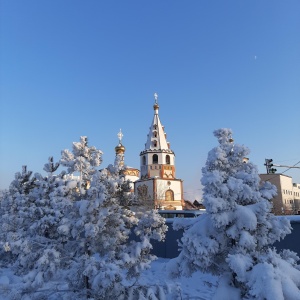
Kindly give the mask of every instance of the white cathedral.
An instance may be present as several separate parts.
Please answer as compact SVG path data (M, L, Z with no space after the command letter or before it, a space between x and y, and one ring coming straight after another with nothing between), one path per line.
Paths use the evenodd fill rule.
M159 106L157 100L157 93L154 94L155 102L153 106L154 110L154 115L147 138L144 149L140 154L140 170L134 168L126 167L124 171L125 178L130 180L132 183L132 190L141 200L151 204L154 208L167 210L184 209L186 204L183 198L183 180L176 178L175 167L175 153L171 150L170 145L166 138L166 134L160 120L158 112L159 110ZM119 144L115 147L116 155L121 155L124 161L125 148L121 143L123 135L120 129L118 136L119 140Z

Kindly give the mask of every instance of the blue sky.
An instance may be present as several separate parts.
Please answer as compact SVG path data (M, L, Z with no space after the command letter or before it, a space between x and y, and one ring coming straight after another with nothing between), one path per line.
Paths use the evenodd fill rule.
M50 154L58 161L62 149L71 149L72 141L78 141L81 135L88 135L90 143L103 151L104 167L114 160L114 147L118 144L117 133L121 127L124 134L123 143L126 147L126 163L133 167L139 167L139 153L143 150L153 113L154 91L159 94L160 118L176 156L177 177L184 180L187 198L193 197L200 188L201 169L206 160L208 151L218 143L211 132L223 126L233 129L235 142L249 147L251 151L250 158L258 167L260 172L265 172L264 158L272 158L277 164L292 165L300 161L300 4L299 0L206 1L192 0L188 1L166 0L93 1L59 0L49 1L1 1L1 35L0 80L1 87L0 126L0 189L7 188L16 173L25 163L32 172L41 172ZM300 168L285 173L300 183ZM282 172L286 168L276 168Z

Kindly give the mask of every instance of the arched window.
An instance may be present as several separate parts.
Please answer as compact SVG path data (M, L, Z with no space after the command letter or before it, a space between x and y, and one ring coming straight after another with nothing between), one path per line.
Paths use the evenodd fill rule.
M166 164L170 164L170 156L168 155L166 155Z
M157 131L154 131L153 134L153 135L156 139L157 135Z
M158 155L156 154L154 154L152 158L153 160L152 164L153 163L154 164L158 164Z
M157 147L157 141L153 141L153 146L156 147Z
M146 156L143 156L142 160L143 158L143 165L146 165Z
M168 201L174 201L174 192L173 191L169 189L169 190L166 191L165 196L165 200Z

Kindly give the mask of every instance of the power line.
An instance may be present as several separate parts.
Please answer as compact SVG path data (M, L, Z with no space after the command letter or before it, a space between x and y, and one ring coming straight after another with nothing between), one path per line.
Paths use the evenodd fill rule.
M297 166L300 162L299 160L298 162L293 165L294 166L289 166L275 165L274 163L274 166L281 167L288 167L288 168L279 174L277 174L270 178L264 181L269 181L274 178L278 175L283 174L292 168L300 168L300 167L296 167L296 164Z
M274 164L274 166L281 167L285 167L289 168L287 169L283 172L281 173L284 173L290 169L293 168L300 168L300 167L296 167L296 165L300 163L300 161L297 162L297 163L292 166L280 165Z

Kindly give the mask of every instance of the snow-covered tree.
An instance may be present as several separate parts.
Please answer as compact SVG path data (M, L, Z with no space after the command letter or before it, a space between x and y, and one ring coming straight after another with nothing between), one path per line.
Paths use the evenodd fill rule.
M272 246L274 242L283 238L292 231L288 219L275 217L271 212L272 208L272 199L276 193L276 188L268 182L261 182L255 165L251 162L245 163L244 159L249 153L248 149L241 145L234 145L231 129L220 129L213 132L220 144L209 152L206 164L202 171L203 175L201 182L204 187L203 196L207 213L185 225L185 230L181 243L181 254L169 263L170 275L175 276L181 274L187 276L198 270L221 276L220 283L215 299L224 299L224 285L227 285L227 290L234 290L235 299L259 299L266 300L281 299L291 300L300 299L300 274L297 255L287 250L279 255ZM175 228L183 228L185 224L174 223Z
M153 210L139 219L128 207L130 200L130 187L123 173L123 167L118 158L113 165L99 171L94 168L101 163L101 151L87 145L86 138L81 138L81 143L74 143L73 154L63 150L61 164L68 167L69 172L82 171L82 184L79 189L78 180L63 172L58 175L54 174L58 167L51 158L44 168L49 174L45 177L36 172L31 180L32 173L23 168L23 173L16 173L16 178L12 183L8 193L3 196L0 204L1 220L0 218L1 256L7 260L5 266L12 268L16 274L23 277L18 289L19 295L28 295L29 299L47 298L49 293L67 299L92 297L98 299L125 297L130 293L137 293L139 286L135 285L141 271L148 267L155 257L150 254L151 246L150 239L163 240L166 229L163 219ZM55 290L42 290L50 281L64 282L66 287ZM140 292L150 292L147 287L143 287ZM15 295L13 290L11 294L7 299L14 299Z
M64 179L64 173L56 176L52 174L48 177L44 177L40 174L36 173L34 176L34 185L26 185L26 182L30 181L30 176L33 172L28 172L24 167L22 174L16 173L16 179L11 183L9 191L1 202L0 205L2 216L0 220L2 248L2 257L4 258L5 266L10 266L15 273L22 276L24 281L23 285L19 287L20 292L25 291L30 294L34 292L48 281L54 278L56 274L64 265L63 257L67 253L67 249L64 249L64 245L69 236L61 233L59 229L73 204L68 197L69 191L73 189L69 182ZM23 174L28 180L20 180Z
M27 194L33 189L36 178L32 176L32 171L27 171L27 166L25 165L23 166L22 167L22 172L18 172L15 174L15 178L11 183L9 189L11 195L17 196L17 194Z
M3 248L0 250L5 251L4 255L6 263L10 263L16 259L22 248L22 238L30 225L30 219L35 205L31 193L36 185L36 178L32 176L32 171L27 171L27 166L22 166L22 172L15 173L15 178L11 183L8 191L5 195L0 204L1 215L0 222L0 238ZM26 215L30 216L29 218L23 217Z
M0 257L2 266L7 267L15 258L11 251L11 243L19 238L17 232L19 227L18 212L17 203L16 198L11 196L12 195L8 192L3 193L0 202Z
M132 205L137 205L137 202L135 197L133 193L131 193L131 184L130 180L125 180L124 169L127 167L124 165L124 161L123 154L117 154L115 158L114 164L110 164L107 168L108 174L117 182L116 190L113 192L117 194L115 195L119 200L119 205L120 205L127 208Z
M111 165L107 168L102 170L94 175L89 189L80 201L75 202L73 219L76 221L70 231L77 246L73 253L77 258L73 262L71 270L68 276L71 288L76 289L78 295L85 293L95 299L121 298L126 294L129 287L135 283L141 271L147 267L154 258L150 253L151 246L150 239L163 240L166 229L163 219L155 212L150 213L139 220L132 211L124 205L124 194L128 193L128 186L124 185L125 179L119 167ZM137 239L129 239L131 235L136 235Z
M49 177L51 177L53 174L58 168L60 164L58 163L54 163L53 160L53 156L50 156L48 160L48 163L45 164L43 170L47 172Z
M101 164L102 158L102 151L97 149L93 146L88 146L88 140L86 136L81 136L79 142L73 142L73 147L72 152L66 149L61 152L62 156L60 162L62 165L68 168L68 172L72 174L75 172L79 172L80 176L80 189L82 188L86 189L91 176L96 173L96 168Z

